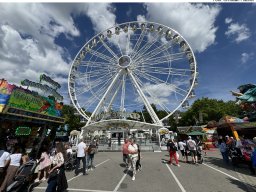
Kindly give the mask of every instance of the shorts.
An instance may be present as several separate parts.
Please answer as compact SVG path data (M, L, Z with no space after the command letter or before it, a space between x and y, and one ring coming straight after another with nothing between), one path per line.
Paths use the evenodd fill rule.
M187 156L187 154L185 150L180 150L181 153L183 157L186 156Z
M196 154L196 150L190 150L191 157L192 156L194 156L195 158Z

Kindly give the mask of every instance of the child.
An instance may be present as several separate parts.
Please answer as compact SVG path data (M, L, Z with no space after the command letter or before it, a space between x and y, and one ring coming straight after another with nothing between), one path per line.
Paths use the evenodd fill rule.
M42 150L42 152L40 160L41 160L39 166L39 170L37 180L36 178L35 182L39 182L41 180L39 180L41 175L42 173L44 177L43 177L41 181L45 181L47 178L47 174L49 170L51 163L51 161L47 151L47 147L45 145Z

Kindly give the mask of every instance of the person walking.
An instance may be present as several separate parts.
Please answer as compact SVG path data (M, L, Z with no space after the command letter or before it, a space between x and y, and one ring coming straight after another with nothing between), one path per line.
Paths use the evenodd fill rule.
M15 146L14 151L14 153L10 155L10 164L7 169L5 178L1 186L0 191L0 192L5 191L8 186L13 182L13 179L18 169L21 164L21 161L23 164L21 149L17 146Z
M169 139L167 144L167 148L169 152L170 158L169 164L171 165L172 163L172 159L173 157L175 161L177 166L180 167L179 162L177 157L177 153L176 152L178 151L177 144L175 143L174 139Z
M131 162L132 167L131 165L131 167L133 171L133 175L132 178L133 182L135 180L136 170L136 163L138 159L138 147L136 143L135 144L135 140L136 139L132 138L128 147L129 155Z
M86 153L87 147L83 140L84 139L80 139L80 141L78 145L77 146L77 155L76 164L75 175L78 175L79 171L78 170L80 167L80 162L82 159L83 165L83 175L87 175L86 170Z
M8 166L10 162L10 155L7 151L3 150L0 150L0 187L1 185L4 180L6 173L6 169Z
M219 148L223 158L223 161L227 164L229 164L228 149L228 148L224 139L220 139L222 140L219 140Z
M52 164L53 164L53 168L49 171L49 174L48 185L45 192L64 192L67 190L68 186L68 185L65 173L64 163L66 159L66 151L64 146L63 143L56 143L56 153L58 153L54 156Z
M178 145L180 151L182 155L183 161L187 162L188 159L186 151L186 143L181 140L179 140Z
M130 144L130 142L128 138L125 138L124 141L124 143L122 147L123 158L123 162L125 163L126 168L128 168L129 160L129 153L128 148Z
M94 157L97 150L96 143L96 141L92 141L89 146L87 150L88 158L88 162L87 160L88 166L87 165L89 171L89 167L91 170L95 169L95 166L93 164Z
M188 136L187 145L188 149L190 152L192 159L193 163L196 164L197 164L198 158L197 160L196 147L196 142L193 140L192 140L191 136Z

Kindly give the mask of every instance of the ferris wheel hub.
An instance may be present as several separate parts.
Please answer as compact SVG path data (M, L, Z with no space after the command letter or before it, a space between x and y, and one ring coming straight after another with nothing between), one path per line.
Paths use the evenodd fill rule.
M131 63L131 59L128 55L124 55L120 57L118 63L121 68L127 68Z

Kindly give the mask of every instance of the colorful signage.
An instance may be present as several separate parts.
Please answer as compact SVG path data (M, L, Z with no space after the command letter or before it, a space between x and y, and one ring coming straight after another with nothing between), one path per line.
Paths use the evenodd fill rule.
M43 97L35 93L28 90L17 88L15 89L14 89L10 97L8 104L8 106L21 109L35 112L58 117L61 116L60 110L62 105L53 100L46 97Z
M59 83L55 81L48 76L44 74L40 75L40 82L43 81L44 81L50 84L56 88L54 89L59 89L61 87Z
M31 81L27 79L26 79L22 81L21 80L21 85L31 87L29 86L34 87L41 90L45 92L51 93L55 98L62 101L63 100L63 96L60 95L56 90L49 86L48 85L35 82Z
M0 113L2 112L9 99L13 89L16 86L9 84L8 83L5 79L0 79Z
M31 128L29 127L17 127L15 133L15 135L19 136L26 135L30 135L31 131Z

